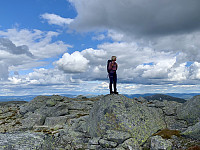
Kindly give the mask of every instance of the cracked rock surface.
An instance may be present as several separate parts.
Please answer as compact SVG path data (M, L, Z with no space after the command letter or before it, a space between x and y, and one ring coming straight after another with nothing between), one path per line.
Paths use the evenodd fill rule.
M51 96L39 96L28 102L18 102L0 103L0 149L5 150L26 150L30 149L43 150L105 150L131 150L154 149L181 149L186 150L193 147L200 147L199 134L199 127L198 116L200 109L197 109L200 96L197 96L185 103L180 103L173 101L160 100L148 101L141 97L131 99L121 95L103 95L91 98L80 96L74 98L70 98L57 95ZM164 131L165 127L172 133L177 130L180 135L172 134L169 139L165 139L163 135L154 135L159 131ZM186 117L180 113L186 111L187 108L194 108L195 112L192 116L192 120L186 116ZM191 115L191 111L189 113L185 113ZM169 134L164 132L163 134Z

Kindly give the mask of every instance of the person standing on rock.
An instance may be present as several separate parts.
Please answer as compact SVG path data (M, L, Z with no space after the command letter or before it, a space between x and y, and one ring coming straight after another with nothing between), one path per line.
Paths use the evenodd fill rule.
M109 59L107 65L107 69L110 81L109 87L110 91L110 94L118 94L116 86L117 82L117 75L116 70L117 72L118 64L116 62L116 56L112 56L110 61ZM112 90L112 84L114 87L114 93Z

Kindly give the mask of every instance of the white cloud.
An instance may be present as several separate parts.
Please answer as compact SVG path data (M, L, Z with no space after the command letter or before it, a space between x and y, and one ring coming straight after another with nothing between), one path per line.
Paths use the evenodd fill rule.
M42 18L47 20L49 24L59 25L60 26L64 26L69 24L73 22L73 19L68 18L64 18L58 15L54 14L44 13L46 14L42 14L41 16Z
M199 8L200 2L197 0L192 1L184 0L167 0L169 1L151 0L148 1L144 0L123 0L125 1L117 0L86 0L82 1L78 0L70 0L70 2L74 4L78 14L71 26L77 30L85 30L85 31L97 29L112 29L123 32L127 34L134 34L138 36L166 35L175 33L191 31L198 30L200 25L199 20L199 16L200 12Z
M33 30L33 31L25 29L20 30L16 29L9 29L6 31L0 31L0 65L2 69L0 71L0 77L1 81L7 81L9 74L10 71L15 71L28 70L37 67L41 67L52 62L42 61L42 60L46 58L56 57L61 54L65 52L66 52L67 48L72 46L66 44L62 41L52 42L52 38L60 33L48 31L50 32L43 32L39 30ZM14 77L13 80L15 83L19 83L20 80L16 80Z
M194 62L190 67L190 78L195 80L199 80L200 78L200 63L196 62Z
M106 38L104 34L100 34L100 35L92 37L92 40L100 40L98 41L103 40Z
M172 70L171 68L168 74L170 82L171 81L183 81L188 79L189 71L187 67L186 68L186 63L183 63L181 64L177 67L173 67Z
M89 60L88 60L84 57L83 56L80 52L77 51L71 54L71 55L67 53L64 54L61 59L59 59L56 63L55 61L55 65L57 65L60 70L62 70L67 73L80 73L85 72L88 66Z
M58 41L54 42L53 43L52 38L58 36L59 34L58 32L54 32L50 31L49 32L45 32L38 30L30 30L24 29L20 30L16 29L9 29L6 31L0 31L0 35L6 38L7 38L18 47L18 46L25 45L29 48L29 50L37 59L41 59L45 58L54 57L63 53L67 50L67 48L71 47L70 45L66 44L62 41Z
M77 16L74 20L69 26L77 31L86 31L84 32L93 31L108 31L108 37L111 37L114 41L135 42L142 44L144 46L149 46L157 51L170 51L174 53L182 52L185 56L179 58L179 63L177 59L178 65L186 62L187 61L195 61L199 62L200 58L199 48L200 46L199 42L200 34L200 10L198 7L200 3L198 0L191 1L185 0L176 0L178 1L171 0L167 1L153 0L148 1L144 0L123 0L125 1L117 0L87 0L83 1L75 0L70 0L71 3L73 3L77 11Z

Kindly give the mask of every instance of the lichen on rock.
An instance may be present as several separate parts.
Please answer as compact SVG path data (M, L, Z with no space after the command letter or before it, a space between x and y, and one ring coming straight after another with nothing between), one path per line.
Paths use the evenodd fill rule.
M91 110L88 122L87 121L88 130L91 136L103 136L106 132L108 130L116 130L126 132L128 132L131 136L133 138L140 144L144 143L150 135L151 135L156 132L160 129L162 129L166 127L162 114L157 109L148 107L132 99L130 99L122 95L107 95L100 99L101 100L95 102L92 109Z

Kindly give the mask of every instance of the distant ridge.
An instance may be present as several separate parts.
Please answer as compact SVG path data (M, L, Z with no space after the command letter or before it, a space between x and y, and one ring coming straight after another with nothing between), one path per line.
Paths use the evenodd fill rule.
M145 96L144 98L149 101L152 100L157 100L164 101L162 100L175 101L181 103L183 103L187 101L184 99L171 96L162 94L154 94L156 95L149 96Z

